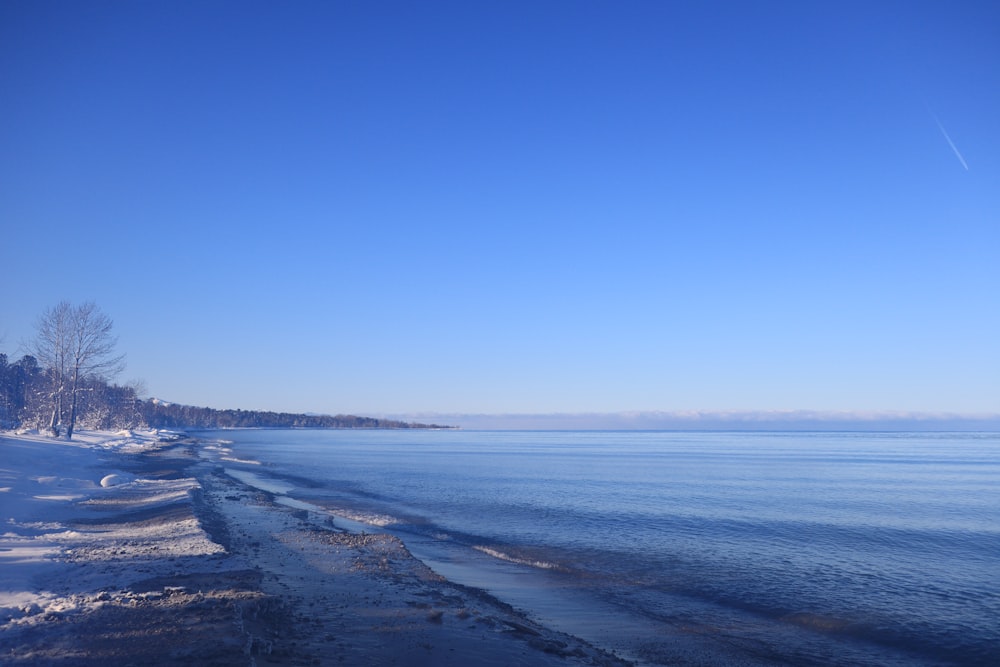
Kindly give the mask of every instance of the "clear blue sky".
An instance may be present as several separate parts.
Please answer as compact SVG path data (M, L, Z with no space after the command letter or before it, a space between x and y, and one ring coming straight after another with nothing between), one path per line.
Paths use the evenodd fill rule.
M995 2L51 2L8 0L0 3L0 223L2 230L0 349L15 357L41 311L61 300L94 300L114 319L129 366L122 379L143 378L151 395L195 405L323 412L563 412L708 409L1000 411L1000 5Z

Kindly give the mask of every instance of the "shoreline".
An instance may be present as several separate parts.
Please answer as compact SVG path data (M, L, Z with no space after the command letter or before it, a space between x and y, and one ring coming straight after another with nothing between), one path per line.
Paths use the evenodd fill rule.
M0 538L0 656L8 665L129 663L229 665L539 665L624 665L629 663L566 634L543 627L487 593L445 580L413 556L398 538L385 533L349 533L334 526L330 518L275 502L275 496L247 485L225 473L223 466L200 455L201 441L191 438L160 440L158 434L86 434L72 443L43 437L0 434L0 521L6 522ZM119 475L106 486L100 485L109 475Z

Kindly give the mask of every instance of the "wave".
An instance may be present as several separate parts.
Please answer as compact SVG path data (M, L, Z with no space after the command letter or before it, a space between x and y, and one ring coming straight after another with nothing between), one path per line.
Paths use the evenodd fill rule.
M413 443L403 435L284 434L281 448L266 441L248 452L266 462L258 479L276 477L335 516L396 534L456 571L483 569L467 576L489 586L494 575L525 576L577 591L666 630L691 623L727 628L716 644L737 643L752 655L762 637L771 637L775 663L795 654L814 663L998 665L997 588L989 573L1000 543L992 484L996 473L995 434L973 448L948 438L930 448L908 436L884 436L900 443L871 442L871 435L617 435L612 443L606 434L468 434ZM233 457L218 442L209 455ZM247 456L242 440L235 451Z
M243 459L227 456L223 456L218 460L249 465L262 465L260 461Z
M560 564L523 557L519 557L494 548L481 545L473 545L473 549L480 552L497 559L520 565L524 565L540 569L566 572L568 570Z

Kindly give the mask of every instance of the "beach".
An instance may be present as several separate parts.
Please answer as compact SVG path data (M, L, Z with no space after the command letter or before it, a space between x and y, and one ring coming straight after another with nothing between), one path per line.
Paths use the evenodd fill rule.
M243 484L201 452L203 444L178 432L136 432L113 433L80 432L71 443L36 434L0 434L0 662L12 665L185 664L218 665L620 665L626 662L574 637L551 630L482 591L449 582L415 559L396 537L378 532L348 532L334 526L329 516L281 503L266 491Z

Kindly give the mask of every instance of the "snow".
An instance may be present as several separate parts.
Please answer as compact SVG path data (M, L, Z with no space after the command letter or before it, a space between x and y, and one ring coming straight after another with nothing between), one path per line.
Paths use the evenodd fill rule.
M134 476L126 474L116 473L112 473L102 478L100 482L100 486L105 488L130 483L134 481Z
M0 628L43 622L49 616L93 610L107 603L108 594L80 594L81 584L88 591L120 590L124 579L149 576L176 558L221 554L225 549L209 539L191 511L191 493L199 486L194 479L144 479L122 470L111 469L112 462L126 460L109 452L131 454L155 450L182 436L174 432L141 431L110 433L81 430L72 441L48 437L35 432L0 433Z

